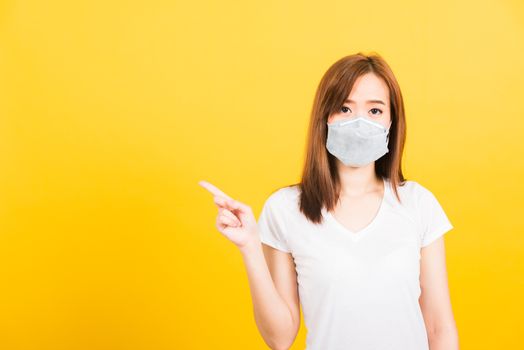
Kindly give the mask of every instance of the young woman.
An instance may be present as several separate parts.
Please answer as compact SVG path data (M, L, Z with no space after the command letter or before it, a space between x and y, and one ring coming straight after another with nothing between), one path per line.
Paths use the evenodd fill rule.
M390 66L378 54L368 55L359 53L341 58L329 68L321 80L314 100L309 127L306 156L301 182L277 189L266 199L257 224L250 207L230 197L208 182L200 181L201 185L210 191L219 210L217 229L240 248L246 268L253 301L255 321L266 343L273 349L288 349L295 340L300 324L300 304L303 310L307 331L306 346L307 350L421 350L458 350L458 337L448 290L443 235L453 227L435 196L419 182L404 179L401 168L406 126L402 94Z

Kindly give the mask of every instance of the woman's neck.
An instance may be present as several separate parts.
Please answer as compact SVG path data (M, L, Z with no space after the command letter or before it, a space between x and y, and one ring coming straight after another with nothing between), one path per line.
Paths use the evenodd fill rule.
M362 167L356 167L346 166L340 162L338 164L338 169L341 188L340 196L358 196L367 193L376 191L382 189L382 180L375 175L375 164L374 162Z

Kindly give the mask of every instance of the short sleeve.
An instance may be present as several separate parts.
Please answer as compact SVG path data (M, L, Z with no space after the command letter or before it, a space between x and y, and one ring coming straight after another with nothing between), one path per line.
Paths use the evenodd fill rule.
M453 226L434 194L426 188L420 185L418 187L418 208L421 225L421 246L425 247L453 228Z
M268 197L264 204L257 224L261 242L281 251L286 252L290 252L286 239L286 232L284 214L281 208L282 204L281 201L282 199L279 192L275 192Z

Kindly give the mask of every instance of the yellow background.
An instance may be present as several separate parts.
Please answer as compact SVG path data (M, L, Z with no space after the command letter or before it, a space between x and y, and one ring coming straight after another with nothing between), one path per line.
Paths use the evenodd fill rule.
M462 349L514 349L522 345L524 278L524 204L524 116L522 102L524 75L524 7L521 1L281 1L1 1L0 15L0 349L266 349L255 325L246 274L238 249L215 229L216 208L210 195L197 182L205 179L253 208L257 218L264 200L273 189L299 180L309 114L316 86L329 66L343 56L361 51L380 53L390 64L401 85L407 111L408 131L404 168L405 176L428 187L438 198L455 227L446 237L450 289ZM303 323L293 349L304 349L306 331Z

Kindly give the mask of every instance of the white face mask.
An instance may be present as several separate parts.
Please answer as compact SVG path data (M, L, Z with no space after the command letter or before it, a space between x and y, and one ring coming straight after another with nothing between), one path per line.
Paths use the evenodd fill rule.
M339 120L327 125L328 129L326 145L327 150L347 166L354 166L358 167L366 165L380 158L384 155L389 152L388 146L389 136L389 131L392 123L391 121L388 128L366 116L359 116L355 118Z

